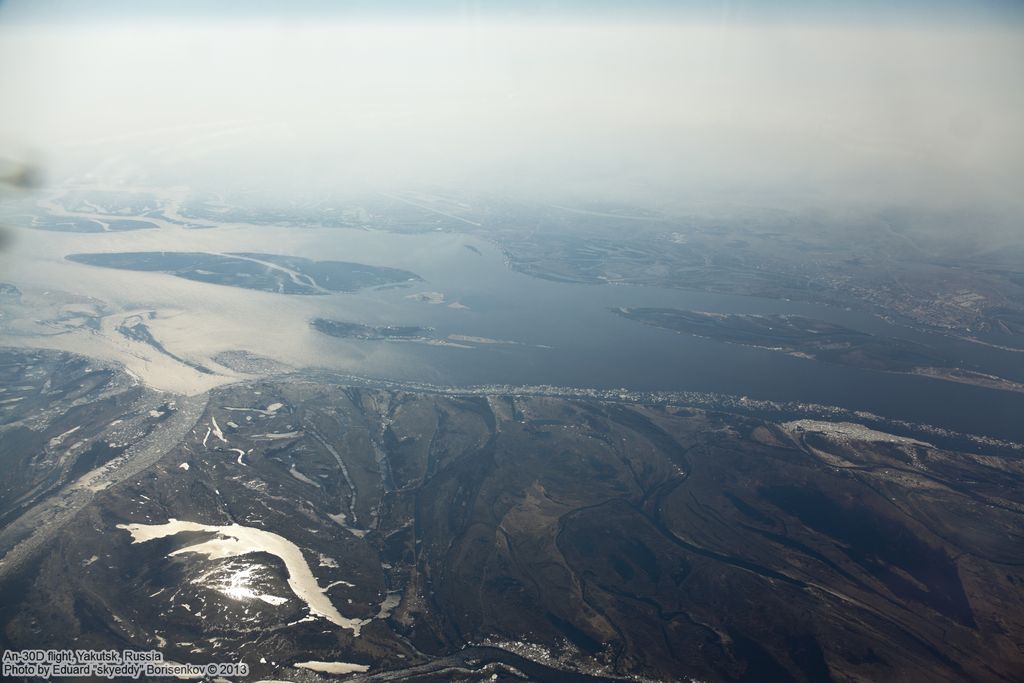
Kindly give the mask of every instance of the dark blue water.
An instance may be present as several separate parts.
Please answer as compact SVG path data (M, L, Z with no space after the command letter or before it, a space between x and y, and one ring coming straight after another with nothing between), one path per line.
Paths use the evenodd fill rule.
M866 313L765 298L723 295L648 287L576 285L548 281L510 271L495 246L463 235L391 236L373 238L373 251L390 250L386 264L411 269L426 279L411 289L381 290L326 300L324 315L354 322L429 326L441 337L458 334L516 342L520 345L482 345L466 349L388 342L355 342L337 339L336 344L368 346L367 375L448 385L533 384L642 390L687 390L725 393L759 399L821 403L972 433L1024 441L1024 395L925 378L836 366L680 334L627 320L609 311L611 307L662 306L716 312L798 314L881 335L900 337L935 347L987 372L1024 382L1024 355L894 326ZM434 305L406 298L419 291L443 292L446 304ZM452 301L467 306L468 310L447 307ZM481 255L465 248L466 243L477 247Z

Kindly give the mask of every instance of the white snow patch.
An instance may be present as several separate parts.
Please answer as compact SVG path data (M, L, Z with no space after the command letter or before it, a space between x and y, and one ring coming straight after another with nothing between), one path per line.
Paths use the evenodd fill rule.
M215 417L211 416L211 420L213 433L219 440L226 444L228 443L220 427L217 422Z
M325 673L341 674L357 672L365 672L370 668L366 665L350 663L336 662L310 661L295 664L295 667Z
M311 479L296 469L294 465L291 465L289 471L292 477L302 482L315 486L319 488L321 484Z
M283 561L288 572L287 582L294 594L306 603L311 613L324 618L341 627L352 630L355 636L359 635L363 620L346 618L335 608L318 583L298 546L284 538L268 531L236 524L217 526L177 520L172 518L166 524L122 524L117 527L126 530L131 534L134 543L141 543L189 531L202 531L215 533L215 537L205 541L200 541L170 553L169 557L190 553L201 554L213 560L259 552L265 552L276 555Z

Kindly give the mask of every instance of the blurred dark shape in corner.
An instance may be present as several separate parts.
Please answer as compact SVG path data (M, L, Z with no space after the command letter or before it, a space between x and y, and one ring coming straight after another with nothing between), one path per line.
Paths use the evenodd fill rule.
M41 186L43 177L41 168L37 165L19 162L0 157L0 182L21 189L34 189Z
M0 156L0 199L4 198L9 187L18 190L30 190L40 187L43 181L42 168L36 164L21 162ZM10 242L10 231L0 224L0 249L5 249Z
M21 189L34 189L43 184L43 170L36 164L30 164L0 157L0 183Z

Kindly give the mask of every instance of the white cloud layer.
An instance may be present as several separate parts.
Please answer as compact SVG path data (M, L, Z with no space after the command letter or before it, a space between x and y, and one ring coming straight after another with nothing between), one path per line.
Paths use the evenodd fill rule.
M0 153L15 154L36 149L52 168L111 173L140 172L164 182L216 186L227 181L278 189L384 187L429 183L482 190L632 197L679 201L744 201L769 204L851 202L988 206L1015 212L1024 168L1024 42L1014 29L785 26L504 24L500 23L388 25L366 25L128 26L11 27L0 31L0 88L5 105L0 131Z

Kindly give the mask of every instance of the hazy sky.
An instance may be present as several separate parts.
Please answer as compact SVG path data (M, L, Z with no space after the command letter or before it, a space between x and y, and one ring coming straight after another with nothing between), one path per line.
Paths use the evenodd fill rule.
M43 2L0 3L0 88L5 106L0 125L0 154L36 155L57 173L90 171L98 181L121 178L216 187L232 183L275 189L385 187L426 184L495 191L786 204L844 202L987 205L1016 210L1024 169L1024 38L1018 2L963 2L837 4L826 13L815 3L791 2L764 11L764 3L402 2L220 3L214 12L197 2Z
M90 0L0 0L5 6L5 20L23 22L91 22L134 21L139 19L174 20L214 20L236 22L255 18L291 21L298 19L372 19L477 17L518 18L530 19L562 17L574 20L610 17L625 19L647 16L679 17L691 20L774 21L854 21L871 24L901 22L917 25L938 22L1002 22L1024 20L1024 8L1018 0L796 0L597 0L216 0Z

